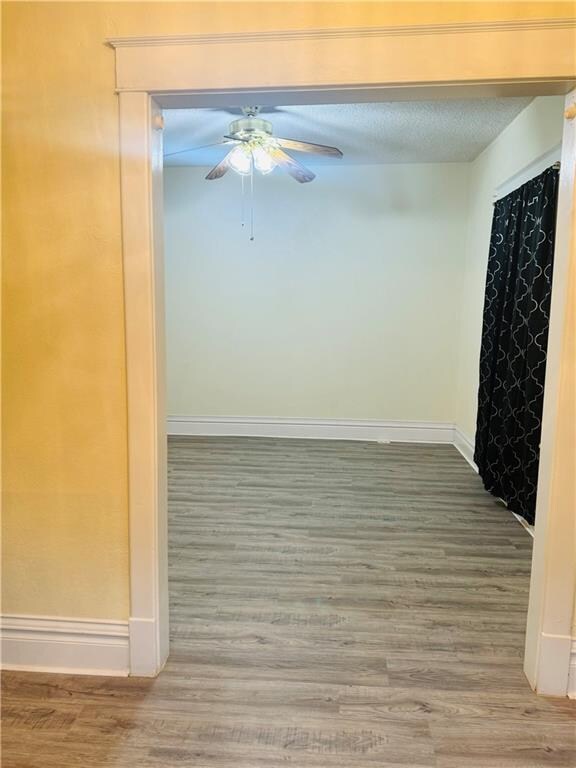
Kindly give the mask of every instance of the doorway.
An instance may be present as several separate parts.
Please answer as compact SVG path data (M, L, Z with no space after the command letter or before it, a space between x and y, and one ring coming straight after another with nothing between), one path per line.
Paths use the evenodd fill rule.
M128 347L131 492L132 594L131 644L133 673L151 674L159 670L167 654L167 638L165 566L165 497L163 445L164 423L162 373L157 364L162 335L158 328L160 313L160 215L158 204L160 130L160 104L174 105L176 99L190 99L195 86L192 78L187 89L181 79L175 82L173 47L156 45L153 57L139 71L142 83L148 76L148 84L138 91L134 65L140 52L147 55L152 51L142 40L140 45L118 45L117 54L126 64L120 70L121 105L124 241L127 284L127 341ZM567 667L566 641L570 635L551 632L551 594L546 592L559 578L562 584L574 582L564 578L574 570L574 555L567 545L572 524L564 504L550 506L550 496L559 489L540 483L542 503L539 518L542 537L536 532L535 570L533 568L526 669L530 682L542 692L557 690L560 667ZM553 448L558 437L555 427L559 396L562 392L558 378L548 375L547 429L543 437L542 474L550 480ZM566 301L565 281L557 282L549 349L549 366L560 371L560 347L562 342ZM569 259L570 203L565 194L573 189L572 163L564 163L564 198L559 207L566 224L557 252L556 275L567 276ZM561 589L562 597L554 602L556 628L570 623L572 596ZM341 38L346 46L359 44L359 67L379 58L368 58L365 36L358 32ZM471 38L456 35L438 41L432 34L426 44L459 46L469 54ZM554 662L554 675L547 666L552 648L562 648L562 663ZM566 93L568 87L551 78L549 85L538 84L541 93L554 88ZM428 79L435 80L434 97L441 82L447 83L447 72L433 72ZM429 62L443 57L423 57L421 51L415 58L423 64L422 73L428 72ZM179 55L190 58L199 52L179 42ZM275 82L284 83L295 75L275 69ZM336 82L323 71L316 72L317 81L324 85ZM366 73L364 83L391 80L390 78ZM571 122L565 127L564 152L570 145ZM414 80L414 67L408 67L401 79L406 82ZM401 66L407 62L407 47L394 64ZM275 93L272 100L286 102L288 88L280 98ZM150 92L172 92L151 100ZM511 76L512 89L524 78ZM511 46L522 44L516 30ZM482 89L491 78L483 73ZM394 44L407 45L407 40L394 39ZM452 62L461 60L454 49ZM481 47L486 40L471 40ZM464 88L470 93L471 83L466 81ZM300 39L297 44L300 48L308 44ZM258 100L262 102L264 93L258 92ZM173 88L189 93L175 94Z

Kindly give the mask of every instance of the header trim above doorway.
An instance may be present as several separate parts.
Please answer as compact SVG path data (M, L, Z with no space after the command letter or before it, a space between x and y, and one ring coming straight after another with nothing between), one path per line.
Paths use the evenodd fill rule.
M145 91L151 94L165 93L258 90L384 88L391 92L387 98L426 98L442 98L440 86L450 88L482 84L489 86L481 95L512 95L521 85L523 94L566 93L576 79L575 34L576 18L563 18L498 22L469 22L456 24L313 29L196 35L111 38L106 41L116 52L116 90L121 91ZM418 88L418 94L401 93L401 88Z
M460 33L510 31L561 29L576 29L576 19L567 17L555 19L539 19L450 23L431 25L394 25L374 27L350 27L301 30L281 30L257 32L224 33L214 34L110 38L106 41L114 48L127 47L176 45L228 44L242 42L275 42L287 40L366 38L415 35L439 35Z

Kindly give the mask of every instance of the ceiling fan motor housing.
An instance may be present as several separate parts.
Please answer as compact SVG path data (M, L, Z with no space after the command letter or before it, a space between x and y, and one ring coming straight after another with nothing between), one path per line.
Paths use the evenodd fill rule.
M234 121L230 125L229 135L241 140L247 139L260 136L264 137L272 135L272 125L269 121L256 117L244 117Z

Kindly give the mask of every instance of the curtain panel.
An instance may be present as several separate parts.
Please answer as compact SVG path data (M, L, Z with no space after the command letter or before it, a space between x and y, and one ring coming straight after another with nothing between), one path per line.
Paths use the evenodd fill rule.
M552 167L495 203L487 272L480 360L477 424L474 459L486 489L506 502L509 509L524 517L530 523L534 523L535 512L552 277L559 170Z

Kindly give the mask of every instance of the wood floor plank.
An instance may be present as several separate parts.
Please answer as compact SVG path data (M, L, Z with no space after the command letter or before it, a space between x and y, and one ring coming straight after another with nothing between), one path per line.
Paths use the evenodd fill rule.
M5 672L3 679L3 768L165 768L182 765L198 768L428 768L574 768L576 764L576 702L534 696L523 674L522 664L532 540L514 518L483 489L479 479L452 446L234 438L176 438L169 442L171 656L164 672L155 680Z

